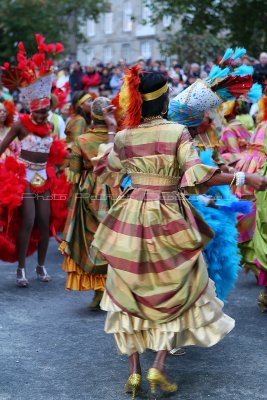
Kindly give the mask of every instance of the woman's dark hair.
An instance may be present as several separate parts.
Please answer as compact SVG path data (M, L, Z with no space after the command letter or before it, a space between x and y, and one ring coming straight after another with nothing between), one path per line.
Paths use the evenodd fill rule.
M150 73L145 73L141 78L141 81L139 86L139 90L141 94L145 94L153 92L163 87L167 83L167 79L163 74L154 72ZM168 100L168 91L156 99L148 101L144 101L142 105L142 117L145 118L157 116L161 114L167 104Z
M72 106L74 111L75 109L75 114L81 115L86 121L87 123L91 122L91 116L86 114L79 105L78 108L76 105L81 98L87 94L89 94L85 91L81 90L74 92L74 93L72 97Z
M247 102L243 101L238 101L237 103L236 110L235 110L237 115L240 115L249 113L249 104Z

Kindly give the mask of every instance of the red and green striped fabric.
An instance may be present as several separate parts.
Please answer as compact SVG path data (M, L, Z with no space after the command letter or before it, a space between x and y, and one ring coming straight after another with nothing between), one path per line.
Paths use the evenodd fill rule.
M85 133L87 128L87 124L85 120L82 116L77 114L71 117L68 122L65 129L66 138L65 141L70 144L74 142L79 136Z
M81 268L85 271L91 273L106 273L107 264L97 267L90 261L89 254L89 248L99 223L106 215L109 208L113 201L113 197L117 198L118 192L110 191L110 188L100 182L99 178L94 174L91 159L97 155L100 144L107 142L108 138L106 126L105 128L92 130L79 136L73 145L69 164L68 177L68 181L73 184L71 193L67 219L63 235L63 239L68 243L68 250L72 260Z
M222 131L220 152L222 157L227 164L235 164L238 160L242 159L244 150L246 150L248 144L250 140L251 136L248 130L238 121L234 120L227 125Z
M95 172L100 175L102 182L117 186L125 174L132 176L133 186L125 190L110 209L108 214L99 226L94 239L91 250L92 259L101 253L111 266L108 276L106 289L112 301L122 309L131 315L161 323L172 321L192 306L205 290L208 283L207 269L201 253L204 246L214 234L187 200L183 191L201 193L205 188L205 183L218 169L202 165L186 127L162 120L157 120L134 129L121 131L116 135L113 149L110 145L101 147L98 157L94 158ZM172 184L177 181L176 187Z

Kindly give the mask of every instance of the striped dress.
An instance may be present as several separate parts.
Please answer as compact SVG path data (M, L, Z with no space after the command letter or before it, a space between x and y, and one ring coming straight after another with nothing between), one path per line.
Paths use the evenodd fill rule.
M119 191L110 188L100 183L99 178L94 174L91 159L97 155L100 144L107 142L108 137L106 126L97 128L79 136L73 144L68 173L68 181L73 185L71 193L67 219L63 235L63 241L59 248L65 256L63 268L67 274L66 289L75 290L104 290L107 267L106 263L99 266L92 264L88 255L90 246L99 223L106 215L109 208L113 201L113 197L117 197Z
M267 190L254 193L256 200L256 205L248 220L244 218L240 220L242 238L244 238L240 246L242 257L246 267L253 270L258 277L259 284L263 286L267 286L267 209L266 205L267 197ZM244 171L247 167L249 172L259 173L266 177L267 175L267 164L266 160L267 152L267 121L264 121L258 125L252 138L245 161L243 166L239 165L240 169Z
M217 172L216 168L209 167L201 164L189 134L185 127L163 120L152 121L137 128L121 131L116 136L113 148L101 147L98 157L94 159L95 172L101 176L102 181L111 185L119 185L122 178L127 174L131 176L132 186L124 191L111 208L107 216L100 224L91 247L91 256L93 260L100 253L109 264L106 289L101 305L104 310L108 311L105 327L105 332L114 334L119 351L123 354L130 355L137 351L141 353L148 348L155 350L166 350L185 345L213 346L234 327L234 321L222 312L223 303L215 297L214 283L209 280L206 266L202 253L203 247L214 234L187 200L183 192L182 187L191 193L205 191L205 182Z
M87 128L87 124L85 120L81 115L77 114L73 116L72 116L67 123L65 130L66 139L65 140L69 145L70 148L73 142L74 143L78 136L85 133Z
M242 158L238 161L235 167L237 171L240 171L248 173L261 173L261 171L266 162L266 150L264 146L264 142L267 131L267 122L263 122L259 124L251 138L246 150L243 154ZM239 239L240 249L242 256L242 262L245 263L246 267L250 267L257 275L258 270L255 264L255 246L252 239L256 228L256 206L254 205L253 209L248 215L240 216L238 221ZM246 198L255 200L255 196L254 189L246 185L238 188L234 186L233 189L235 195L242 199Z
M255 193L256 199L256 227L251 246L255 253L255 260L256 264L260 271L258 278L259 285L263 286L267 286L267 209L266 205L267 197L267 190L258 192ZM263 121L260 126L264 131L264 140L265 162L262 168L261 173L264 177L267 177L267 158L266 160L267 152L267 121Z
M245 151L243 152L242 157L237 163L235 167L237 171L241 171L249 173L260 173L266 159L266 155L264 147L264 138L266 134L267 128L266 122L264 122L259 124L252 136L249 142ZM239 188L235 188L235 194L240 198L253 198L254 194L254 189L245 185Z
M242 154L247 147L251 136L249 132L241 123L236 120L233 120L223 129L221 137L221 142L220 153L226 164L235 166L233 165L242 158Z

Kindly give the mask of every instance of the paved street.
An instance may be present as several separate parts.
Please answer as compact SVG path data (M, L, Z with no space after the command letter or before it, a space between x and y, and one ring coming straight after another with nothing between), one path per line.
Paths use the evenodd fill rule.
M39 282L35 279L35 255L28 260L28 276L31 285L27 290L15 287L15 265L1 263L0 302L0 400L119 400L130 399L123 391L123 385L127 377L127 360L117 354L112 336L104 334L103 329L105 317L104 312L96 313L88 311L87 307L92 295L88 293L68 292L64 290L65 275L61 269L62 258L57 249L57 244L53 239L50 244L47 266L53 278L52 282L47 284ZM267 344L267 314L261 314L256 307L257 288L254 277L241 272L237 288L232 294L225 309L228 314L236 319L236 329L220 344L210 349L188 348L186 356L168 358L168 368L171 378L179 384L180 390L171 399L190 400L258 400L267 398ZM144 373L151 364L154 355L150 351L142 357ZM148 399L148 384L144 381L144 392L139 398Z

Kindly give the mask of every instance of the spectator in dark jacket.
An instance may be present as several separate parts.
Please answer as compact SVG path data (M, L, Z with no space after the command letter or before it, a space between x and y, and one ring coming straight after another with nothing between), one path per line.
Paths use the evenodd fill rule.
M72 67L72 71L69 78L69 82L71 94L72 94L76 91L78 91L82 90L83 86L82 82L83 72L80 62L79 63L78 61L74 63Z
M259 64L256 64L254 68L254 73L253 77L254 81L259 82L257 83L264 84L266 80L267 82L267 53L264 52L260 54L259 60Z
M100 93L101 96L108 97L111 95L111 89L110 84L111 76L110 72L108 68L103 68L101 76Z

